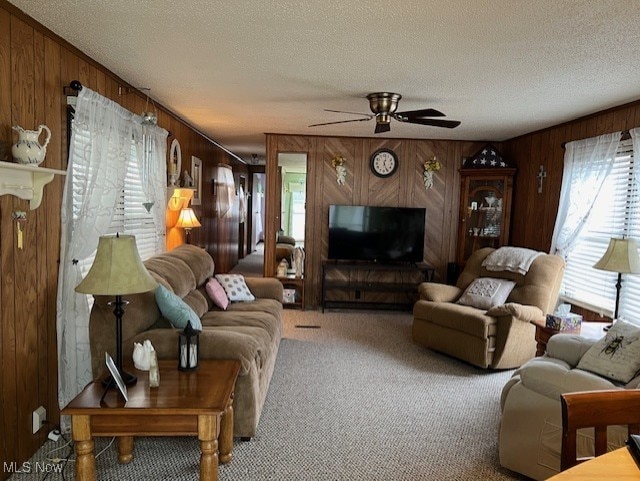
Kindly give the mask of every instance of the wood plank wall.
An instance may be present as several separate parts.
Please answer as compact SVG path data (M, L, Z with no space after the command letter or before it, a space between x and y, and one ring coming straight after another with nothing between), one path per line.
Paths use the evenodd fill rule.
M31 414L38 406L43 405L47 410L49 422L56 424L60 421L57 396L56 303L58 266L60 243L60 206L64 181L63 176L56 176L53 182L45 187L42 204L37 210L29 211L28 202L9 195L0 196L0 358L0 464L25 461L43 444L50 427L45 428L35 435L31 434ZM43 122L51 129L52 135L43 167L66 170L67 146L66 104L62 89L74 79L138 114L144 110L146 97L138 93L119 95L119 87L132 88L128 84L46 29L4 0L0 0L0 141L5 143L10 156L10 145L16 140L10 126L16 124L31 130ZM212 211L212 192L210 180L218 162L232 165L235 175L247 171L246 165L229 155L167 110L158 107L158 124L171 132L168 145L176 137L181 144L183 169L190 170L192 154L203 160L203 203L193 208L204 226L193 231L192 242L209 250L220 266L233 266L237 261L237 246L219 237L217 222ZM24 249L17 249L15 223L10 216L17 210L27 211L27 221L24 227ZM5 480L10 474L2 470L0 479ZM148 84L153 89L152 78Z
M305 237L306 264L305 271L305 293L307 307L317 306L320 301L322 261L328 257L328 212L330 204L375 205L426 208L425 260L436 268L436 279L446 279L447 262L454 261L459 198L459 170L463 159L476 153L485 143L460 141L306 136L267 134L267 195L265 237L265 275L275 275L275 250L270 247L276 239L277 221L273 223L279 209L275 192L277 188L277 153L292 152L307 152L307 180L306 203L307 217ZM383 147L394 149L399 158L399 169L391 178L381 179L372 174L369 168L370 154ZM428 190L424 188L422 163L434 154L444 167L434 176L434 187ZM336 153L346 157L347 178L344 186L337 185L335 171L330 161Z
M632 129L640 126L640 102L636 101L553 127L516 138L503 143L504 154L514 161L518 170L514 185L514 199L511 229L511 244L548 252L551 246L551 241L557 213L563 172L564 152L563 143L614 132ZM537 172L541 165L548 174L543 183L543 192L538 194L538 185ZM576 312L581 311L588 319L600 319L596 313L574 308Z

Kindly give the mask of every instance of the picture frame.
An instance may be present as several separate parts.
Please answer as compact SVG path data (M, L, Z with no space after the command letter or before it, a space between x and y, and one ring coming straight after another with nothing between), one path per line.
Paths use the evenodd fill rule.
M202 185L202 160L197 157L193 156L191 158L191 176L193 180L193 187L194 191L191 203L194 205L201 205Z
M181 148L179 143L177 139L173 139L170 148L169 152L169 156L167 164L168 184L170 186L178 187L177 182L181 174L181 167L182 163L181 154Z
M112 377L115 382L118 389L125 401L128 401L127 389L119 372L112 358L109 354L105 352L105 362L108 369Z

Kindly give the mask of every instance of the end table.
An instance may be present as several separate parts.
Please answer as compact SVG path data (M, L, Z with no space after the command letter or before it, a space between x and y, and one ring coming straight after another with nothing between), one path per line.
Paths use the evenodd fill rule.
M581 324L580 328L573 330L559 330L546 327L546 319L539 319L530 322L535 325L535 339L537 344L536 349L536 357L542 356L546 351L546 347L549 340L552 336L561 333L572 334L576 334L589 339L599 339L605 335L604 327L609 325L611 323L607 322L583 321Z

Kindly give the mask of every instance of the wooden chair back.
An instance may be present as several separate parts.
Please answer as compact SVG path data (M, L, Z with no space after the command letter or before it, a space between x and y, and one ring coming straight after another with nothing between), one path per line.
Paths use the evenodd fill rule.
M584 428L594 428L595 438L595 457L607 452L607 426L627 425L630 434L640 434L640 390L633 390L621 389L619 390L591 391L561 394L563 431L561 453L561 472L577 464L591 458L583 458L577 459L577 430Z

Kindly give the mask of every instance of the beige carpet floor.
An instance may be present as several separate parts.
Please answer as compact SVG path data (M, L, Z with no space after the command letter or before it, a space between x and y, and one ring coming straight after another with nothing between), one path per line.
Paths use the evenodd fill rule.
M500 391L512 372L484 371L413 344L410 337L411 315L407 313L383 312L303 312L286 310L284 314L285 332L257 435L250 442L236 442L232 464L220 466L220 481L250 480L331 481L506 480L523 479L499 466L497 439ZM188 438L141 438L136 440L135 459L130 465L118 465L115 444L107 448L97 461L98 480L197 480L199 452L197 440ZM65 450L47 454L62 443L48 442L33 459L32 464L47 457L61 457ZM12 476L11 481L43 480L46 475L33 473ZM64 479L73 479L73 466L68 462ZM108 440L99 440L97 450L106 447ZM63 479L60 474L51 474L46 479Z

